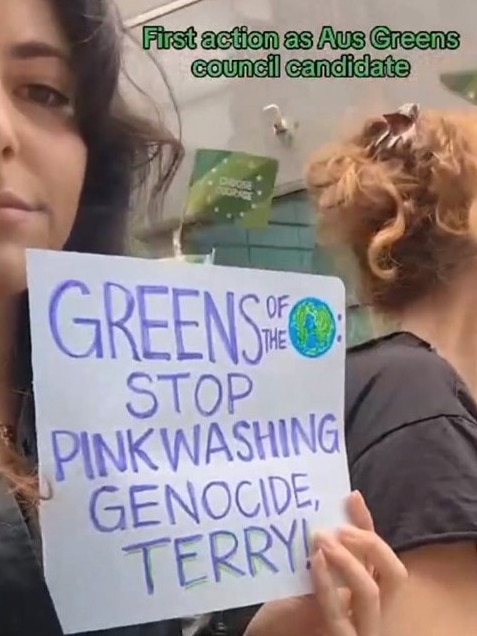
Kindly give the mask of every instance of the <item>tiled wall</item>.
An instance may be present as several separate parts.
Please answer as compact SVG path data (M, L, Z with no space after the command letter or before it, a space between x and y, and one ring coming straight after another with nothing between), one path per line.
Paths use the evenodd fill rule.
M216 250L216 264L311 273L335 274L335 268L331 259L324 250L317 247L315 239L312 213L309 202L305 193L299 192L275 199L272 211L272 218L267 228L246 230L230 225L225 225L199 230L188 236L187 243L191 244L193 250L200 253ZM368 310L357 305L353 290L348 288L348 344L351 345L369 339L372 335L372 328Z

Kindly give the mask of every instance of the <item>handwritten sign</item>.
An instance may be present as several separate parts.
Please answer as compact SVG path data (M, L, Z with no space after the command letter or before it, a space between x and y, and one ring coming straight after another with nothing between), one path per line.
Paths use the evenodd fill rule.
M40 508L46 579L66 634L155 621L262 602L309 591L308 557L310 533L318 527L334 527L345 520L342 503L349 490L343 419L345 342L344 288L336 278L170 262L30 250L28 259L37 431L41 473L54 492Z

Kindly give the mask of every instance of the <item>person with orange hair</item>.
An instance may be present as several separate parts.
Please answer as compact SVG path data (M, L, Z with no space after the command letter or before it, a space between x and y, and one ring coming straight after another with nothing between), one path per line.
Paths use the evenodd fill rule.
M346 392L346 434L352 486L362 492L374 520L376 535L383 539L399 557L409 574L391 603L382 598L379 621L352 633L344 612L337 614L332 625L324 621L318 607L301 602L282 601L263 606L248 625L247 636L301 636L305 634L377 636L475 636L477 630L477 126L476 110L460 112L423 111L414 103L393 112L367 121L356 135L314 155L307 168L307 182L319 216L320 235L347 250L357 265L360 295L376 312L393 320L397 330L349 350L347 361Z

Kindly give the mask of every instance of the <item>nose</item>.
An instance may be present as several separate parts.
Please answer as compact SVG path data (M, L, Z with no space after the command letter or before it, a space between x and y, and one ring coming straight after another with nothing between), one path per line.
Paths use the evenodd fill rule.
M5 159L18 153L18 141L15 123L16 116L15 118L14 106L5 91L0 87L0 155L1 159Z

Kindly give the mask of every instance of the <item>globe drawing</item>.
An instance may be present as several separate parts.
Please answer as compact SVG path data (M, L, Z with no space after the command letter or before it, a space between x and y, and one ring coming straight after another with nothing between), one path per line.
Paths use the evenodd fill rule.
M289 335L292 345L301 355L311 358L316 358L322 356L333 346L337 332L335 317L327 304L317 298L309 297L301 300L292 307L289 317Z

